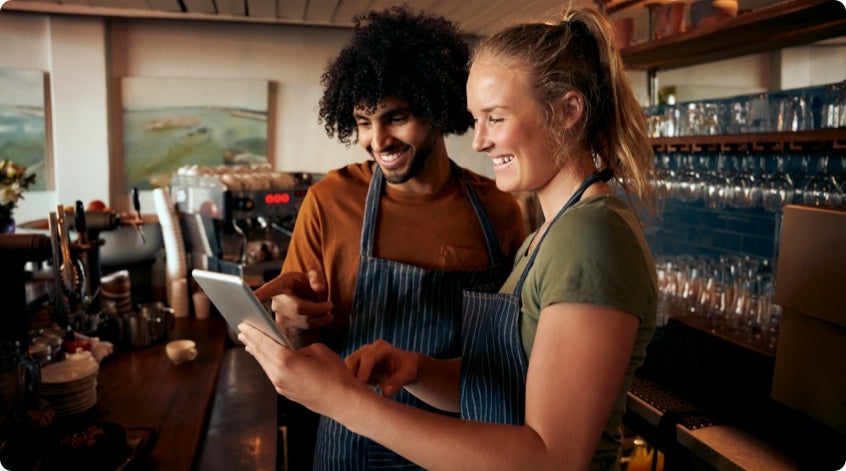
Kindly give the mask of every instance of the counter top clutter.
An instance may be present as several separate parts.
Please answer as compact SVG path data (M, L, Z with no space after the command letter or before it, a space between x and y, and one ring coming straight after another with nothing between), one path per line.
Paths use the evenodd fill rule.
M128 430L152 429L155 441L141 458L142 469L191 469L212 404L226 340L226 325L222 319L197 320L190 318L177 318L170 339L190 339L195 341L198 355L192 362L176 366L166 356L164 344L156 344L149 347L129 352L120 352L102 365L98 385L97 419L118 423Z
M132 463L132 469L191 470L198 457L213 404L227 337L226 323L220 318L205 319L181 318L176 320L168 340L189 339L195 343L196 356L193 360L177 365L168 358L164 341L136 349L119 349L98 364L92 357L53 363L47 366L37 405L26 410L28 420L22 421L18 440L4 436L5 449L0 454L4 469L123 469L125 463Z

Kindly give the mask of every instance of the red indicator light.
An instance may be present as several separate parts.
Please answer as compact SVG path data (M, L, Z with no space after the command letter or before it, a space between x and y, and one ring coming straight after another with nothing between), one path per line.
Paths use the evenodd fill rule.
M290 193L272 193L265 196L265 204L271 205L286 204L290 202L291 198Z

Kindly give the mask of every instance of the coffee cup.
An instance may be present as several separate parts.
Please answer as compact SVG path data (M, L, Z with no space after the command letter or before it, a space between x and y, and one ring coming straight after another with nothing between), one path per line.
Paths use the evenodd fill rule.
M180 365L194 360L198 354L196 344L193 340L185 339L171 341L166 344L166 353L169 359L176 365Z
M208 296L205 292L201 291L196 291L192 296L193 301L194 313L197 319L207 319L210 315L211 308L211 304L210 300Z

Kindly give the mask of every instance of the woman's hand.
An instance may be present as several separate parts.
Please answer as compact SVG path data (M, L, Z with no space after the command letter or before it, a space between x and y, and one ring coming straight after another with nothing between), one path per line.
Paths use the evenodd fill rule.
M241 323L238 327L238 339L246 345L246 350L257 360L278 393L320 414L336 418L341 416L355 405L362 394L372 394L368 387L357 381L347 369L338 355L323 344L317 343L293 351L277 343L270 337L246 323Z
M391 397L403 387L414 382L417 378L420 356L416 353L399 349L383 340L379 340L374 343L362 347L348 356L345 360L346 366L358 380L366 384L379 386L384 397Z
M333 319L331 312L333 306L330 301L319 301L327 299L327 286L325 278L321 273L313 270L307 273L295 272L286 272L265 283L255 293L258 298L263 301L272 299L271 308L276 315L276 321L279 326L289 332L295 329L306 330L315 329L328 325Z

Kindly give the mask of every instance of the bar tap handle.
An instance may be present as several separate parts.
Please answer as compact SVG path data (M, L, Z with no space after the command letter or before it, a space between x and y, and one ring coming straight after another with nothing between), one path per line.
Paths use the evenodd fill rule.
M98 294L99 290L99 281L91 278L91 274L99 277L99 269L93 266L95 263L99 264L99 256L94 256L95 252L99 250L97 237L90 241L88 236L87 219L84 206L82 201L78 200L75 202L74 217L74 222L75 228L78 234L77 242L79 253L76 263L80 281L82 304L87 307L92 305Z
M140 210L140 204L139 193L137 187L133 187L131 191L132 195L132 201L133 207L135 214L136 221L134 225L140 237L142 244L146 244L146 239L142 229L141 225L143 221Z
M64 289L63 274L62 267L63 263L59 217L59 211L49 213L49 226L51 234L51 242L53 261L54 282L56 290L55 301L56 318L64 322L68 321L72 312Z
M87 230L85 210L82 201L78 200L75 202L74 219L75 228L78 234L78 242L82 244L87 244Z

